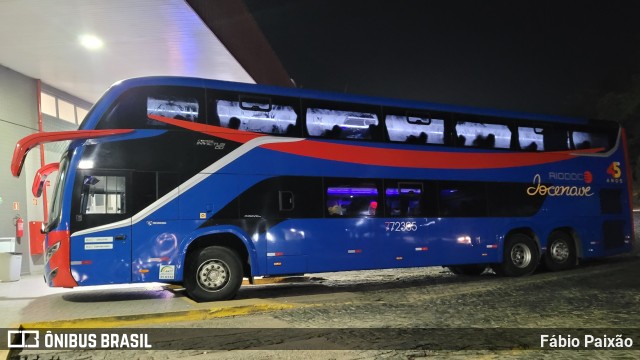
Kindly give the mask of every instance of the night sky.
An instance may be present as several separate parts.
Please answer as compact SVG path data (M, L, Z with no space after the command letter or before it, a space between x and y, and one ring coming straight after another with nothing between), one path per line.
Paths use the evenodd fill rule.
M584 117L603 117L597 105L605 94L632 92L634 74L640 74L640 1L356 1L246 0L246 4L286 69L299 87L342 92L520 111Z

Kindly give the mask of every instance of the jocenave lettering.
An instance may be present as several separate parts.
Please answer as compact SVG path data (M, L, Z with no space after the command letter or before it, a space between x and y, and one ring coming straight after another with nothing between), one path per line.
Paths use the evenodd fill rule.
M534 176L533 182L534 186L528 187L527 190L527 194L531 196L539 195L542 196L559 196L582 197L588 197L593 195L590 186L549 186L541 184L541 177L539 173Z

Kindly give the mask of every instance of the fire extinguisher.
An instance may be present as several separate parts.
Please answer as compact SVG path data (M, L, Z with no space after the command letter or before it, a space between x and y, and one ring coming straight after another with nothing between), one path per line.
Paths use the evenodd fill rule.
M24 234L24 220L19 216L21 215L17 215L14 219L16 221L14 221L16 229L16 238L22 238Z

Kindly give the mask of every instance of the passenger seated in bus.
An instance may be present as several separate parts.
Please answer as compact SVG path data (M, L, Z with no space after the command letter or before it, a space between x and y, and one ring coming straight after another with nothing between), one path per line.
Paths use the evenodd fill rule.
M459 135L457 138L456 146L465 146L466 142L466 137L463 135Z
M230 119L228 124L228 128L233 129L239 129L241 124L240 120L238 118L234 117Z
M495 136L493 133L489 133L485 139L484 147L490 149L496 148L495 147L495 143L496 141Z
M325 130L325 131L322 136L325 137L333 139L337 139L341 138L341 134L342 130L339 125L334 125L331 130Z
M371 216L375 216L377 211L378 204L377 201L371 201L369 207L369 209L368 214Z
M484 137L480 134L478 134L474 140L473 139L472 146L477 147L482 147L484 141Z
M531 143L523 149L526 151L537 151L538 147L537 143L535 142L531 142Z
M427 142L428 137L426 133L425 132L421 132L417 137L414 135L407 136L406 143L415 144L426 144Z
M297 131L296 132L296 128L293 124L289 124L286 130L285 135L288 136L297 136L299 135Z
M329 203L328 212L330 216L341 216L344 214L344 210L340 205L339 201L330 201Z
M495 147L495 135L491 133L492 134L488 134L485 138L483 135L479 134L477 135L472 144L475 148L476 147L491 149Z

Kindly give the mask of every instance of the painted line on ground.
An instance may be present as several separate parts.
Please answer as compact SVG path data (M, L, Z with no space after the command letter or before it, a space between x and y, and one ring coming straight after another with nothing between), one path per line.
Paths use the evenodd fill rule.
M307 276L288 276L286 277L259 277L254 279L254 283L250 284L248 279L244 279L242 285L243 287L247 287L265 285L279 284L308 283L311 278ZM192 304L197 304L197 302L193 300L186 295L184 286L179 284L168 284L164 286L164 289L174 292L174 294L182 294L176 297L187 303Z
M301 304L268 303L266 304L259 304L228 307L215 307L206 309L183 311L164 313L142 314L88 318L83 319L61 320L25 323L21 324L21 328L28 329L74 328L111 328L158 324L172 322L200 321L226 317L239 316L276 311L286 310L295 308L309 306Z
M290 276L286 277L273 277L255 278L253 284L250 284L249 279L244 279L241 286L264 285L274 284L291 283L305 283L309 282L311 278L307 276ZM173 291L179 291L184 290L184 286L177 284L168 284L163 287L167 289Z
M243 282L243 285L266 285L270 284L293 283L305 283L310 281L310 278L306 276L291 276L287 277L273 277L255 278L253 284L250 284L248 280L245 279Z

